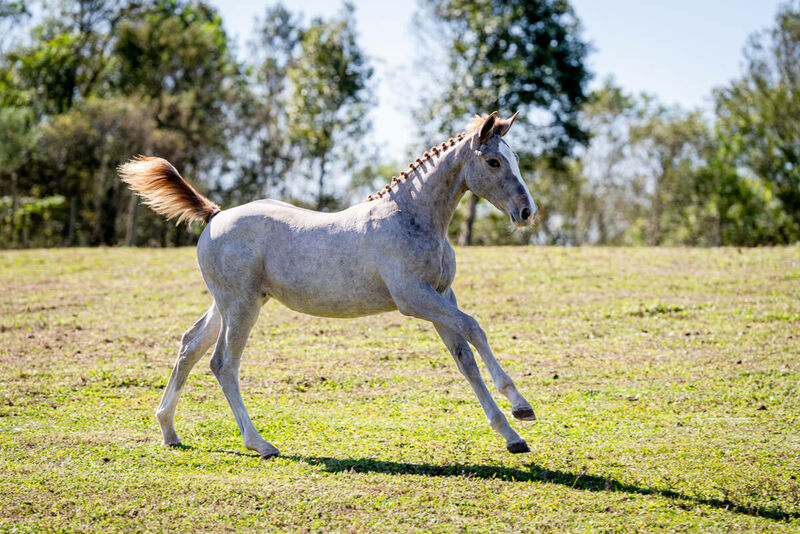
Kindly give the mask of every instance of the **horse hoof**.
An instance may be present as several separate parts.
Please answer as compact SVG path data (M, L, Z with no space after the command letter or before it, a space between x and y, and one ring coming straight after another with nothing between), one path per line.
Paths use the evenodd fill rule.
M275 447L270 444L266 444L269 445L259 452L261 459L266 459L279 456L281 452Z
M269 451L265 453L260 455L260 458L265 460L271 458L280 456L280 451L276 449L273 451Z
M182 444L180 440L176 439L177 440L163 441L162 444L164 447L175 448L180 447Z
M526 407L517 409L516 410L512 409L512 414L516 419L530 421L536 420L535 413L531 407Z
M507 444L506 449L511 453L517 454L531 452L526 442L524 440L516 443Z

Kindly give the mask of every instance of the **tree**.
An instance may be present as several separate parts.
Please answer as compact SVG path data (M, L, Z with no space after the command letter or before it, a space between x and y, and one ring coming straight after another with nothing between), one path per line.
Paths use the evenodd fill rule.
M779 9L774 28L753 35L745 50L746 68L742 78L715 92L716 110L720 129L727 145L733 152L735 164L741 166L765 183L782 205L792 224L781 231L780 241L797 239L800 225L800 130L797 125L800 114L800 2L793 1L785 4Z
M426 38L434 37L444 49L447 58L443 63L436 58L426 58L423 66L428 73L431 65L444 64L446 69L439 83L443 89L430 99L426 99L417 113L417 119L429 131L441 135L450 132L454 123L463 123L469 116L497 110L504 114L520 111L525 130L526 145L538 147L526 157L545 155L557 160L569 154L575 144L587 142L587 136L578 123L578 112L585 99L585 87L590 77L584 66L587 46L580 38L580 25L570 5L564 0L422 0L417 19L420 35ZM470 245L477 198L470 195L468 212L459 242ZM531 128L534 115L544 118L535 128Z
M331 20L315 19L304 33L300 44L301 54L288 66L287 75L291 85L288 103L289 120L288 127L290 139L299 150L307 168L306 177L317 183L316 209L327 209L337 204L336 195L326 188L333 159L343 162L345 168L352 167L358 156L358 146L369 127L366 113L371 101L369 84L373 71L356 40L354 8L346 3L340 16Z
M537 176L535 194L541 201L541 208L544 212L539 234L540 242L576 245L589 244L621 244L626 231L642 214L649 203L644 194L643 165L637 160L630 133L632 126L641 121L646 99L628 94L611 80L607 79L602 86L591 93L581 108L579 119L580 126L590 137L590 143L575 150L574 156L563 161L554 161L541 157L528 172Z
M167 146L172 140L170 133L157 129L151 108L136 98L101 99L93 97L76 106L69 112L55 116L43 128L41 147L44 156L60 178L56 188L74 198L81 199L74 209L78 209L82 227L78 242L90 245L114 245L119 243L126 232L125 221L120 216L130 203L129 194L117 175L116 166L134 154L145 153L153 146ZM68 241L77 240L71 236Z
M231 148L235 153L237 181L222 192L229 201L240 202L270 196L287 196L289 180L295 161L295 153L292 149L288 133L289 116L287 112L288 102L287 70L297 60L304 31L302 20L279 4L266 10L263 18L257 22L254 39L248 46L252 51L250 64L247 73L247 85L242 87L236 100L236 128Z
M0 194L5 193L9 194L11 200L3 205L8 204L8 216L2 218L7 220L5 242L11 244L18 244L19 240L16 231L16 220L20 189L19 176L22 166L30 160L31 152L37 142L39 131L34 122L33 112L26 108L0 107L0 171L1 183L9 183L8 187L0 187Z
M65 112L76 102L95 94L102 94L106 88L107 79L104 75L112 61L111 46L117 27L122 21L140 15L143 5L137 1L109 2L102 0L75 0L57 3L44 19L30 30L30 42L10 50L6 56L3 67L10 91L4 91L4 100L15 99L14 104L31 106L39 116ZM18 16L11 13L6 18ZM44 5L39 8L53 7Z
M231 110L244 83L239 66L231 55L220 15L212 6L203 2L184 2L172 0L158 0L152 8L120 25L113 49L117 65L112 84L115 93L141 99L151 111L155 126L160 132L147 151L167 158L202 188L212 186L215 177L223 174L229 159L228 139L231 134ZM143 218L148 226L156 226L160 232L161 243L190 244L194 238L193 233L147 213ZM131 209L138 209L137 203Z
M179 154L174 155L176 165L196 172L199 168L208 169L226 150L227 109L234 96L233 90L240 82L238 66L229 53L227 39L220 16L214 8L202 2L185 3L169 0L160 0L155 7L138 18L125 21L120 27L114 46L117 69L112 81L115 94L135 96L153 102L158 128L172 130L185 140Z
M648 115L644 123L633 125L630 139L643 150L643 163L648 170L647 192L650 197L649 214L646 231L646 243L653 246L666 242L684 242L687 208L698 204L696 182L698 170L705 165L705 157L709 139L708 129L699 112L685 113L678 108L668 108L655 104L645 111Z
M69 202L69 222L64 225L66 243L111 244L119 242L123 216L128 209L135 213L127 221L134 222L136 205L127 191L119 186L114 170L124 160L140 152L157 153L170 159L202 185L226 162L230 102L241 80L236 62L230 56L221 20L215 10L204 3L166 0L108 2L104 0L73 0L55 3L31 30L29 38L12 47L0 60L0 105L30 109L44 134L27 169L26 191L40 195L64 194ZM148 240L156 229L162 245L168 242L189 244L194 236L184 228L176 229L161 219L144 215ZM135 228L127 228L133 238Z

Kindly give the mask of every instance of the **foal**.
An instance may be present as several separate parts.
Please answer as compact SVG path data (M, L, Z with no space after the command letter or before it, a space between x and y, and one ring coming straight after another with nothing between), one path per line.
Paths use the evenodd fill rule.
M238 377L241 355L263 303L273 297L295 311L326 317L354 317L394 310L432 322L477 397L492 428L503 436L511 453L529 452L528 445L509 424L488 391L469 345L476 347L498 390L509 398L515 418L534 421L534 411L496 360L477 321L459 310L451 285L455 275L455 254L447 239L447 228L461 197L468 189L506 213L517 226L529 225L538 211L521 177L516 155L503 139L517 115L506 121L493 114L476 120L470 132L433 148L367 201L335 214L315 212L272 200L260 200L223 211L192 188L166 160L141 156L120 167L121 178L156 211L172 219L208 222L198 242L197 253L202 275L214 301L209 309L182 337L180 350L156 414L166 446L180 443L174 428L174 415L180 392L193 365L216 343L210 365L230 405L246 447L265 457L279 455L278 449L261 437L251 421L240 394Z

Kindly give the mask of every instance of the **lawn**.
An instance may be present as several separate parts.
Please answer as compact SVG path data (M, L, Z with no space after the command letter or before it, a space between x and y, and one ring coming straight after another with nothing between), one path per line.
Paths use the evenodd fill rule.
M454 287L462 308L482 322L497 357L537 412L538 422L511 421L532 448L529 454L511 455L487 424L477 402L430 325L395 313L352 320L321 319L293 313L274 301L265 306L242 360L242 392L257 429L283 452L280 458L263 460L243 447L235 422L205 358L190 376L175 417L181 448L162 448L154 413L175 357L181 335L211 304L191 249L73 249L0 252L0 531L289 531L582 532L693 531L800 532L800 247L770 249L526 248L458 248L459 271ZM491 391L510 418L510 404L490 386Z

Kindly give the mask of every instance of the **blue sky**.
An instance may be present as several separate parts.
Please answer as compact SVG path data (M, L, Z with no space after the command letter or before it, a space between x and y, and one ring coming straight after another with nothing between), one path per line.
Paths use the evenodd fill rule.
M742 62L742 50L750 34L771 26L780 0L570 0L584 27L584 38L593 44L588 64L595 75L594 85L611 75L627 91L652 93L666 104L678 104L687 108L710 107L711 90L738 76ZM414 141L414 132L409 109L415 102L414 88L405 84L418 52L411 26L412 17L417 5L413 0L392 2L356 0L355 5L361 44L376 66L378 107L373 114L375 134L384 158L405 159L405 148ZM255 21L273 1L228 2L213 0L220 10L229 34L237 39L241 56L247 57L247 41ZM335 14L340 6L339 2L318 0L294 0L285 3L293 10L302 12L307 16ZM455 132L464 125L454 125Z

